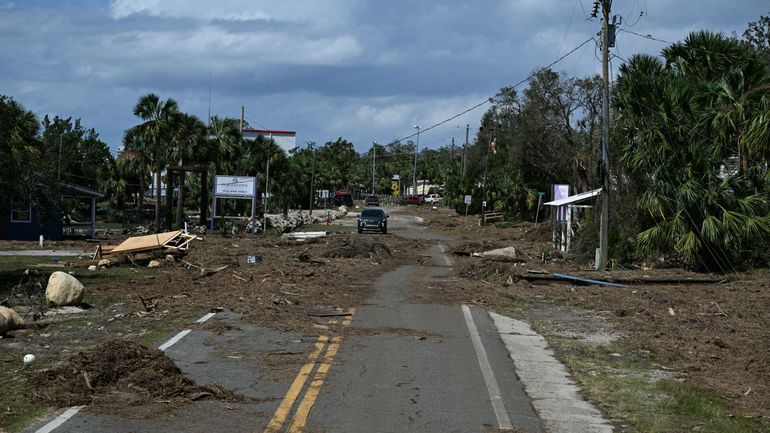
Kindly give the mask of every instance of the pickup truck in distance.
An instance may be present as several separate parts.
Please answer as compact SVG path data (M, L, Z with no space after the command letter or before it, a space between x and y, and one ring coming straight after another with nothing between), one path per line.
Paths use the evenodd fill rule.
M405 197L405 204L409 205L410 204L421 205L425 203L425 200L423 196L415 195L410 195Z

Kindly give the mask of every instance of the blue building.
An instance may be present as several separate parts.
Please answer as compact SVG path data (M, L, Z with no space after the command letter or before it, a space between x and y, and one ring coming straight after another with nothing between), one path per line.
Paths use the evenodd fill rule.
M61 184L61 199L71 199L90 200L90 222L73 222L61 212L57 203L48 203L44 204L45 218L32 207L31 202L23 200L15 200L12 204L10 213L0 220L0 239L13 240L38 240L41 235L47 240L60 240L65 237L95 237L96 199L104 197L104 193L82 186L71 184Z

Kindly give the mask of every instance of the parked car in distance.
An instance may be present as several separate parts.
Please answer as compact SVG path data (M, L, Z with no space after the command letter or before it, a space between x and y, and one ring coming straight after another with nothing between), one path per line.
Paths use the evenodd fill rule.
M425 200L423 196L414 195L410 195L405 197L405 204L409 205L412 204L417 205L421 205L425 203Z
M379 197L375 195L370 195L365 198L365 206L379 206Z
M442 198L439 194L430 194L426 196L425 195L424 202L430 204L435 205L439 205L441 204L443 199Z
M354 201L353 203L352 195L346 190L337 190L333 198L332 202L334 206L345 206L349 208L354 206Z
M387 220L389 217L382 208L366 208L359 214L358 221L358 233L362 233L365 231L379 231L384 234L387 234Z

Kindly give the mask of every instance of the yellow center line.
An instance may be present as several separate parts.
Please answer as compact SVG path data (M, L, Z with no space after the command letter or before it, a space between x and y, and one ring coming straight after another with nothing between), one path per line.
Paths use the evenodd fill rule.
M266 428L265 433L278 433L282 427L298 396L324 348L329 339L328 336L319 336L318 340L315 344L313 352L309 355L308 362L303 366L291 385L275 414Z
M286 433L301 433L305 426L310 413L319 393L331 365L342 341L342 337L334 337L331 341L320 365L304 396ZM346 327L349 326L355 313L355 308L349 309L350 315L341 324Z

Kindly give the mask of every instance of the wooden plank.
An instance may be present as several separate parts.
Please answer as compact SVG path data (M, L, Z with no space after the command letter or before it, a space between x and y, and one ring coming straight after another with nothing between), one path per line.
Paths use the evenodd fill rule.
M183 233L180 229L177 231L160 233L136 237L130 237L109 252L110 255L132 252L145 251L160 248Z

